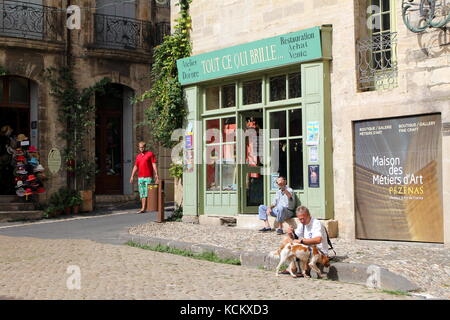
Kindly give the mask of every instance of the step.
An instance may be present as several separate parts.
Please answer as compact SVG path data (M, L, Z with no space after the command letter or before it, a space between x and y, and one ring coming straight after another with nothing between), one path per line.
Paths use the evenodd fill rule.
M260 221L257 214L241 214L236 216L237 222L237 228L252 229L256 230L262 227L263 225L262 221ZM324 226L326 227L330 238L338 238L338 220L325 220L319 219ZM293 218L285 220L287 221L283 225L285 232L289 224L291 226L295 229L300 223L297 217ZM270 216L269 215L268 219L271 226L274 226L275 218ZM210 218L211 216L204 215L203 219Z
M0 202L0 211L31 211L35 209L34 203L21 203L17 202L3 203Z
M96 204L105 203L105 204L116 203L131 201L138 200L137 195L95 195L95 198Z
M17 201L18 197L19 196L13 195L0 195L0 203L8 203L12 202Z
M39 210L24 210L20 211L0 211L0 222L9 222L23 220L33 220L42 219L43 217L44 212Z

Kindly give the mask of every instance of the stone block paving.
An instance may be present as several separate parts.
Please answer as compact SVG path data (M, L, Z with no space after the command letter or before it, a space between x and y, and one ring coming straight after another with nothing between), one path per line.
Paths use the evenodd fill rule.
M239 266L220 264L120 245L103 244L87 240L54 240L0 236L0 297L18 299L206 299L210 300L217 299L346 299L414 299L414 297L391 294L357 285L316 279L293 279L289 276L275 277L273 272ZM68 279L74 275L66 272L70 265L78 266L80 270L80 289L69 290L67 285Z
M403 276L423 289L423 294L442 299L450 299L450 249L436 244L401 243L392 241L349 241L339 238L331 239L340 262L371 264L375 264ZM243 229L232 227L168 222L161 224L151 222L128 229L130 234L148 236L159 238L218 246L233 250L255 251L267 253L276 249L283 237L273 232L262 233L255 230Z

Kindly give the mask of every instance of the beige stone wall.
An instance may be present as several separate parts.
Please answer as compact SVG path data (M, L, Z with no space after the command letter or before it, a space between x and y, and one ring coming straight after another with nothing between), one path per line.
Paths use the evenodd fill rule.
M333 28L333 39L331 71L331 96L332 104L335 219L339 221L339 236L349 239L355 239L353 171L353 144L352 121L364 119L382 118L436 112L442 112L442 122L450 122L450 46L441 46L450 39L450 31L427 31L422 36L409 32L403 24L401 17L400 0L397 6L398 56L399 71L397 88L389 90L370 92L358 92L357 85L356 40L365 35L361 28L365 23L365 3L357 0L319 0L311 1L301 0L295 1L273 0L224 0L219 2L206 0L194 0L191 5L193 54L198 54L273 36L325 24L331 24ZM443 187L445 242L450 245L450 186L444 182L450 180L450 137L443 137ZM176 18L177 8L172 0L172 22Z

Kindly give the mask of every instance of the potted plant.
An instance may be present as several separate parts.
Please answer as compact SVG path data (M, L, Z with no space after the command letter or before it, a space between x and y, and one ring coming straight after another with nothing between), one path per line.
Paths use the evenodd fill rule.
M69 189L65 187L63 187L59 189L60 205L62 208L65 214L66 215L70 215L71 211L71 197L72 191Z
M83 201L79 192L75 190L74 190L71 198L70 203L72 209L72 213L74 214L78 214L79 212L80 205L84 202Z
M48 202L48 206L45 212L49 217L55 217L59 215L64 211L65 205L64 206L65 199L64 199L62 190L61 189L51 195Z

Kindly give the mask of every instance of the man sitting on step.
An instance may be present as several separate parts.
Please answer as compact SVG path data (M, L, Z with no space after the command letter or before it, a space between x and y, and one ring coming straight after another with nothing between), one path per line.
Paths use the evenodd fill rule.
M258 211L259 219L264 221L265 225L260 231L264 232L272 230L268 221L268 214L276 218L274 225L274 229L277 228L277 234L283 234L283 230L282 226L284 221L294 216L295 202L295 197L292 189L287 186L285 177L279 176L277 179L277 184L279 188L276 193L274 200L270 206L260 205Z

